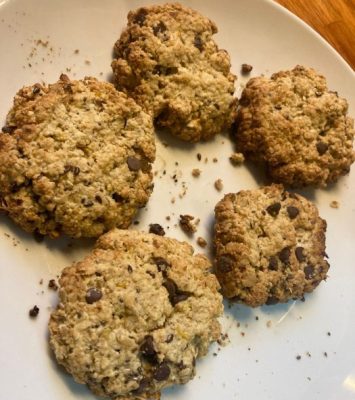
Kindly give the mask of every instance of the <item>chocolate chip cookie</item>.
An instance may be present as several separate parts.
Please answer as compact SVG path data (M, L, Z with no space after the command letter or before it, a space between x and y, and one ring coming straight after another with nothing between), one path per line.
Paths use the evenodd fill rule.
M23 230L56 237L63 233L75 237L96 237L114 227L128 228L137 209L145 205L152 190L152 178L151 165L155 157L155 145L152 119L134 101L115 89L113 85L90 78L73 81L63 74L57 83L49 85L37 84L21 89L17 94L0 136L0 206Z
M206 17L191 9L175 3L142 7L128 14L128 25L114 47L116 59L111 63L118 88L126 92L153 115L156 126L168 129L171 133L183 140L193 142L210 138L231 126L236 112L236 100L233 96L235 76L230 72L230 59L226 50L220 50L212 37L217 31L216 25Z
M100 237L93 252L83 260L65 269L60 279L60 301L57 309L52 313L49 324L51 346L59 363L63 365L79 383L86 383L96 395L109 397L113 399L159 398L159 391L166 386L185 383L195 376L195 360L206 354L210 343L220 337L220 326L217 319L223 311L222 298L218 291L219 285L215 276L210 272L211 264L205 256L198 254L194 255L192 247L184 242L153 234L116 229Z
M273 185L254 190L243 190L236 194L227 194L215 207L215 218L216 273L224 294L228 298L254 307L266 304L273 304L303 297L304 293L313 291L321 281L326 278L329 265L325 258L325 240L326 222L320 218L316 206L302 196L285 191L282 185Z
M347 115L348 105L346 100L338 96L337 92L328 91L326 79L311 68L297 66L292 70L275 73L269 78L263 76L250 79L241 96L237 120L236 142L238 150L244 153L251 160L265 162L269 173L274 182L279 182L292 187L300 187L309 185L318 186L325 186L330 183L337 181L339 177L348 173L354 160L353 143L354 134L353 119Z

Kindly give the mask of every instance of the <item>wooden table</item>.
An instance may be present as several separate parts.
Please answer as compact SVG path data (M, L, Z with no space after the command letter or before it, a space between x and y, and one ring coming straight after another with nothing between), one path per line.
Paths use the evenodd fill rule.
M303 20L325 38L342 56L354 70L355 68L355 0L275 0L279 3L287 8Z

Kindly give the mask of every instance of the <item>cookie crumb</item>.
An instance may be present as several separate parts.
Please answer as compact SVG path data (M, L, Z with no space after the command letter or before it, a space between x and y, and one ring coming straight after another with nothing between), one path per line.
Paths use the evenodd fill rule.
M50 279L48 283L48 288L53 290L56 291L58 290L58 286L54 279Z
M299 355L297 355L296 358L296 360L301 360L301 356Z
M152 233L160 236L164 236L165 235L165 231L163 227L159 224L155 223L149 225L149 233Z
M338 209L340 204L339 203L339 202L334 200L330 202L330 207L333 208Z
M218 160L215 156L212 161L214 162L212 163L217 163L218 161Z
M32 309L29 310L29 316L32 318L36 318L38 316L39 312L39 308L36 304Z
M75 49L74 52L74 54L79 54L79 49Z
M199 177L201 173L201 170L197 168L194 168L192 171L192 176L195 177Z
M43 278L41 278L39 282L40 285L44 284L43 283Z
M214 185L217 191L222 191L223 189L223 183L221 179L217 179L214 183Z
M233 153L229 158L230 161L233 166L236 166L242 164L245 160L245 158L243 154L241 153Z
M324 357L328 357L328 356L327 352L325 352L323 353Z
M203 248L205 248L207 244L207 242L204 238L200 237L198 237L196 241L199 246Z
M185 233L190 234L195 233L197 229L196 224L197 226L198 220L195 220L194 222L194 217L190 215L180 215L180 218L179 223L181 228Z
M272 321L270 320L268 320L266 324L267 327L270 328L272 324Z
M85 60L85 64L87 65L91 65L91 64L90 60Z
M201 161L202 157L203 156L199 153L197 153L197 157L198 161Z
M243 75L247 75L248 74L252 71L253 67L253 66L249 64L243 63L241 66L241 72Z
M221 333L220 337L217 341L217 342L220 346L224 347L230 343L230 339L229 338L228 333Z

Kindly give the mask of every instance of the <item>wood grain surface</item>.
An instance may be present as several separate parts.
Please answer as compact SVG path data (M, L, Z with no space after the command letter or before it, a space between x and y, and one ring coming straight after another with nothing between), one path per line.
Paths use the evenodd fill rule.
M275 0L288 9L299 17L314 29L328 41L348 63L355 70L355 0Z

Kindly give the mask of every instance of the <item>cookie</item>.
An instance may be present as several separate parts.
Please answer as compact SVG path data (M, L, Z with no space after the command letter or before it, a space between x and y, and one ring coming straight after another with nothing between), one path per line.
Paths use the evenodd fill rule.
M208 139L230 127L235 117L237 100L233 97L235 76L230 72L230 58L227 52L219 49L212 37L217 31L217 27L212 21L193 10L176 3L143 7L128 13L128 25L114 47L116 59L111 63L118 88L125 91L137 101L141 106L152 114L157 127L165 128L180 139L190 142Z
M222 300L217 279L210 271L211 265L206 256L193 254L193 249L188 243L153 234L116 229L100 237L93 252L82 261L64 269L60 281L60 301L57 309L52 313L49 324L51 346L59 363L80 383L86 383L96 395L119 399L152 398L153 394L159 398L158 394L162 388L175 384L184 384L195 376L195 360L206 354L210 343L220 337L220 326L217 319L223 311Z
M113 85L89 77L82 80L72 81L63 74L57 83L49 85L36 84L22 89L17 93L0 137L0 206L23 230L56 237L63 233L75 237L96 237L115 227L128 228L137 209L145 205L152 191L152 178L151 165L155 157L155 143L151 117L123 93L117 91Z
M238 113L236 139L237 149L253 161L264 162L272 180L293 187L301 187L309 185L318 186L325 186L338 180L340 176L347 174L354 159L353 145L354 131L353 119L347 115L348 107L347 101L334 92L328 90L325 78L312 69L300 66L296 66L293 70L275 73L269 78L263 76L250 79L242 94Z
M237 194L229 193L215 206L215 219L216 273L225 296L230 299L254 307L266 304L273 304L303 297L305 293L313 291L322 280L326 279L329 264L325 259L325 242L326 222L320 218L316 206L302 196L285 191L282 185L273 184L259 189L241 191Z

